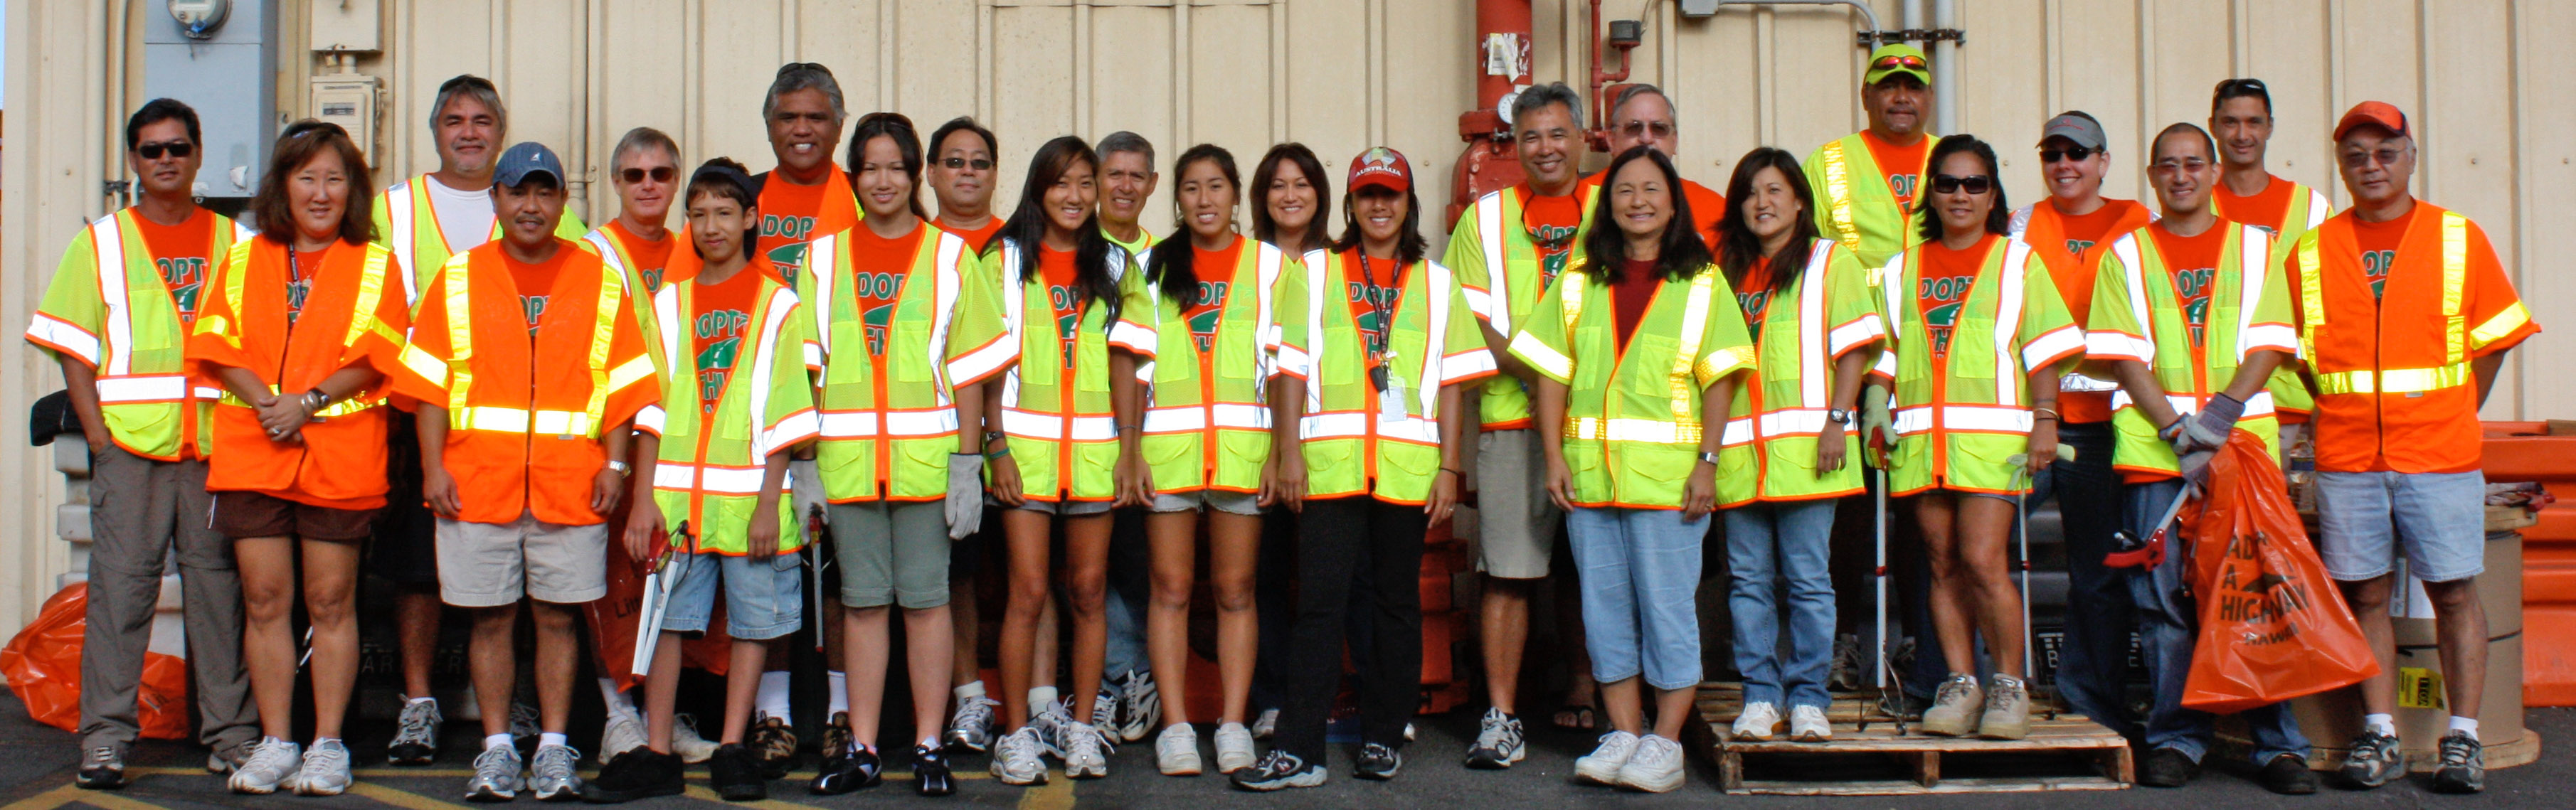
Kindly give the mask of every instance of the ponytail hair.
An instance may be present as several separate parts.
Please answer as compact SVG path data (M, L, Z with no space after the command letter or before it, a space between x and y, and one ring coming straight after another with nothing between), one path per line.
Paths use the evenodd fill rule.
M1159 286L1163 295L1185 309L1199 304L1199 275L1194 266L1194 252L1187 227L1182 226L1156 246L1147 265L1145 280ZM1203 143L1192 147L1176 158L1172 174L1176 182L1195 162L1213 161L1231 186L1236 188L1240 199L1241 180L1237 166L1230 152L1212 144ZM1187 219L1175 194L1175 221L1185 223Z

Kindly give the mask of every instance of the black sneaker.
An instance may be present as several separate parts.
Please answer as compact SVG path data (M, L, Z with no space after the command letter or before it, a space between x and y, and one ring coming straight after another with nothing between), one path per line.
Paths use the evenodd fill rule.
M881 760L874 751L851 744L846 752L826 757L822 763L820 772L810 785L810 792L817 795L838 795L861 789L874 787L881 783Z
M757 764L763 779L783 779L792 767L798 748L798 740L785 719L777 717L762 717L750 728L746 741L746 750L753 755L753 761Z
M658 752L644 746L614 756L593 778L582 783L579 795L583 801L591 803L620 803L647 798L683 794L685 787L682 759L675 754Z
M1274 748L1252 767L1238 770L1228 775L1234 786L1240 789L1265 792L1291 788L1316 787L1324 784L1327 777L1325 769L1319 764L1310 764L1294 755Z
M913 771L917 794L927 797L937 797L953 795L955 788L954 781L942 747L933 745L916 745Z
M2146 753L2139 764L2136 780L2139 785L2151 787L2168 788L2182 787L2198 777L2200 766L2180 750L2169 747L2157 747Z
M123 752L115 745L97 745L84 751L76 777L75 783L79 788L89 790L114 790L123 787L125 766Z
M2395 736L2377 733L2366 728L2349 743L2347 759L2339 771L2345 779L2360 789L2376 788L2402 776L2407 770L2405 756Z
M2283 795L2309 795L2317 792L2319 780L2305 758L2293 753L2283 753L2275 756L2262 767L2258 775L2258 780L2268 791Z
M712 786L726 801L757 801L767 799L766 783L761 766L751 751L737 742L721 745L708 761Z
M1366 743L1362 748L1355 762L1354 775L1360 778L1384 781L1392 779L1402 767L1403 762L1400 750L1380 743Z
M2434 775L2434 791L2445 793L2477 793L2483 790L2485 773L2481 742L2465 731L2453 730L2439 741L2438 748L2441 764Z

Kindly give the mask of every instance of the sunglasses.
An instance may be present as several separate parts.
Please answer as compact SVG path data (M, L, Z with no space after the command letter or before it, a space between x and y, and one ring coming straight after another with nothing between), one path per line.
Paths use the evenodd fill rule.
M948 157L940 160L939 165L951 170L959 170L970 166L977 171L990 171L995 167L995 161L988 159L970 159L958 157Z
M648 169L637 167L631 167L620 170L619 177L624 183L632 184L642 182L648 177L656 183L671 183L676 177L676 168L669 166L659 166Z
M1901 68L1920 70L1926 68L1927 63L1923 58L1907 55L1890 55L1879 59L1872 64L1872 70Z
M1933 176L1932 188L1935 193L1958 193L1963 191L1971 195L1983 195L1992 190L1994 185L1994 178L1990 175L1981 174L1962 177L1948 174L1937 174Z
M165 154L175 158L186 158L193 154L194 145L184 141L176 142L160 142L144 143L137 146L134 150L145 160L157 160L163 158Z
M1650 132L1653 138L1662 138L1671 136L1675 131L1674 125L1670 122L1658 121L1654 122L1632 121L1621 127L1620 131L1629 138L1646 137Z
M2102 150L2079 146L2060 149L2041 149L2040 154L2044 163L2054 163L2063 160L2081 161L2088 159Z

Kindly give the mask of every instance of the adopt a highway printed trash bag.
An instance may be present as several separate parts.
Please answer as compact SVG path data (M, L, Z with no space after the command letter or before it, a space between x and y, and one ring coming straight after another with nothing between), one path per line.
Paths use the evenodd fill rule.
M2262 439L2240 428L2211 460L2204 498L2184 514L2193 541L2189 585L2198 603L2200 631L2181 704L2215 714L2232 713L2350 685L2377 674L2380 670L2358 625L2307 536L2277 464Z

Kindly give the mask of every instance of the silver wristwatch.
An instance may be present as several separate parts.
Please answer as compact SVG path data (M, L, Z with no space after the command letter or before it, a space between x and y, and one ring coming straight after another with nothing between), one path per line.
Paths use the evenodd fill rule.
M625 462L616 460L610 460L605 463L605 468L614 471L622 476L629 476L632 472L632 466Z
M1718 465L1721 457L1720 453L1716 452L1699 452L1697 456L1698 461L1704 463L1714 466Z

